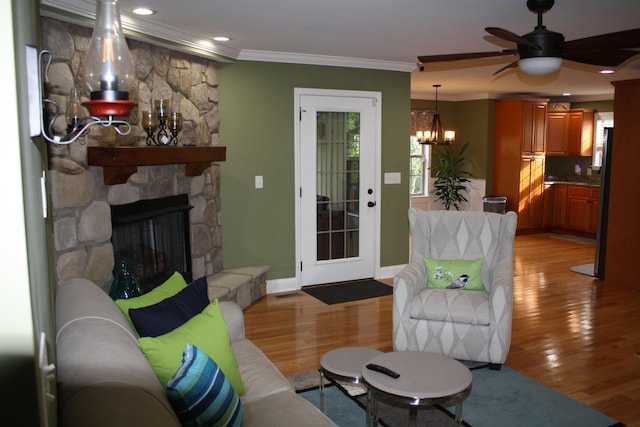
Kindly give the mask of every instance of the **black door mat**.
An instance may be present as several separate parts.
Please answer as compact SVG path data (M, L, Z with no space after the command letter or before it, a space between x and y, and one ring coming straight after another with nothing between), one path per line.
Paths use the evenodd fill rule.
M393 287L373 279L359 280L301 287L303 291L321 301L329 305L334 304L354 301L384 296L393 295Z

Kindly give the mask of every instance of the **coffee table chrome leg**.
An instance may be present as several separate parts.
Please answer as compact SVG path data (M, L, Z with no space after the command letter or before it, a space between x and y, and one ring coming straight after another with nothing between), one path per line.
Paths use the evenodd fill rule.
M323 413L324 411L324 373L322 369L319 370L320 382L319 388L320 398L319 408Z
M377 400L373 394L369 389L367 392L366 419L366 423L367 427L376 427L378 423L377 412Z
M462 404L463 406L462 400L458 400L460 401L456 402L455 413L454 425L457 427L461 426L462 416Z
M417 407L413 405L409 407L409 420L408 425L411 427L416 427L417 425L417 415L418 411Z

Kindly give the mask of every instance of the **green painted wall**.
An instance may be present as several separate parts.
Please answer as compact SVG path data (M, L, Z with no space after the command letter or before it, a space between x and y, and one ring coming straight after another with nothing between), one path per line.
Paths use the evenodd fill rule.
M577 102L571 103L571 107L576 109L580 108L589 109L594 109L601 112L613 112L613 100L607 100L605 101L593 101Z
M471 101L464 101L455 103L455 118L456 144L470 143L467 151L467 165L474 178L487 179L492 171L493 161L493 138L495 103L490 100L475 100Z
M438 109L443 126L447 129L452 129L456 131L456 145L460 144L469 143L466 156L467 169L472 173L473 177L487 180L487 188L490 188L493 172L493 149L495 114L495 100L479 100L452 102L448 101L438 101ZM411 103L411 109L435 110L435 101L413 99Z
M311 88L376 91L382 92L382 143L380 189L381 219L380 266L402 265L408 261L408 235L407 210L409 206L408 187L408 141L410 125L410 74L399 72L292 64L253 62L238 62L233 64L221 64L219 69L221 126L220 130L221 144L227 147L227 160L221 167L221 205L225 268L267 264L271 266L267 279L290 278L295 276L295 205L296 199L294 145L294 88ZM381 185L384 172L401 172L403 184L399 185ZM264 189L254 189L254 178L257 174L264 176Z

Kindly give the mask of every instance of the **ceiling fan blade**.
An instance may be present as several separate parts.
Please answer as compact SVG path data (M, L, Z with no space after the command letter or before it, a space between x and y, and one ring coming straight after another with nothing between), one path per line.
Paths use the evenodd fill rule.
M513 42L520 45L525 45L540 51L541 47L530 41L508 30L496 27L486 27L484 30L491 34L502 39Z
M503 51L486 52L466 53L450 54L432 55L418 56L418 60L422 63L441 62L461 60L469 59L473 59L495 57L510 55L515 55L518 53L517 49L508 49Z
M565 42L565 49L578 50L592 50L625 49L636 48L640 47L640 28L628 30L584 38Z
M494 76L510 68L514 68L517 67L518 63L518 61L515 61L501 68L492 74Z
M628 50L590 50L572 49L566 51L562 58L581 63L601 66L614 67L618 66L627 60L636 55L640 54L640 51Z

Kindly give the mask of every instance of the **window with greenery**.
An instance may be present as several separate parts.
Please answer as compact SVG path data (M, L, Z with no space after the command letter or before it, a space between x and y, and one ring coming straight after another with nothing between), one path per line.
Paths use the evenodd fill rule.
M410 136L410 169L409 173L410 191L410 195L414 196L421 195L428 195L428 177L427 173L429 164L429 157L430 151L429 146L418 143L416 136Z
M431 149L429 145L423 145L418 142L416 136L418 131L424 131L432 123L435 111L431 110L417 110L413 109L411 113L410 154L410 170L409 174L410 190L410 195L414 196L429 195L428 183Z

